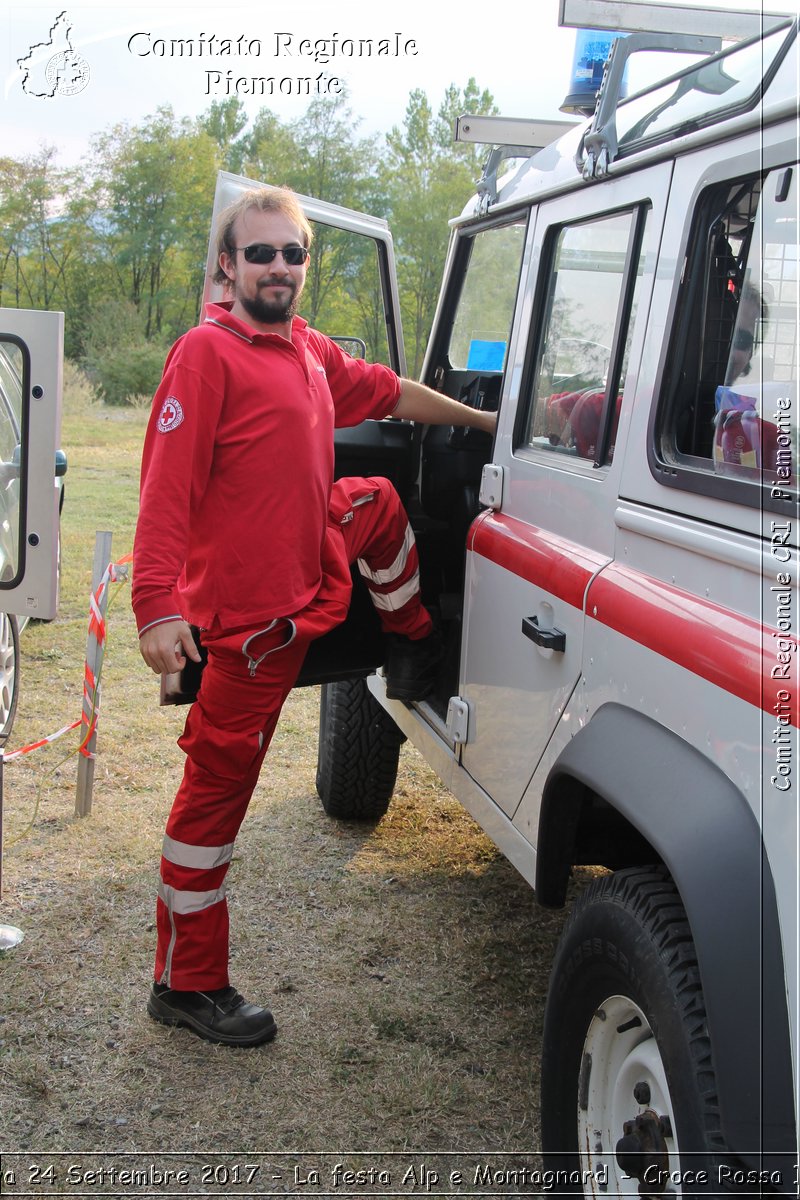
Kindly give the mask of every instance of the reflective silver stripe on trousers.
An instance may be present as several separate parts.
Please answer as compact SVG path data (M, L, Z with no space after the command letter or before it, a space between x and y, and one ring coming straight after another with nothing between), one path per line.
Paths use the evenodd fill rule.
M199 870L208 870L230 862L232 858L234 843L218 846L196 846L182 842L165 835L162 848L162 856L173 864L188 868Z
M159 879L158 896L167 908L171 927L171 935L165 958L164 970L159 982L169 986L171 982L171 965L177 937L175 914L184 915L202 911L225 899L226 890L224 882L217 890L201 892L182 891L164 883Z
M187 915L205 910L225 899L226 891L224 882L218 889L207 891L196 891L179 890L159 880L158 893L159 897L167 907L170 914Z
M402 547L393 563L387 568L371 571L363 558L358 559L358 569L364 578L376 584L385 584L390 583L401 575L406 565L410 551L415 541L411 526L407 525Z
M407 582L388 594L384 594L370 591L370 597L376 608L385 611L397 611L412 599L419 594L419 571L416 571L412 577Z

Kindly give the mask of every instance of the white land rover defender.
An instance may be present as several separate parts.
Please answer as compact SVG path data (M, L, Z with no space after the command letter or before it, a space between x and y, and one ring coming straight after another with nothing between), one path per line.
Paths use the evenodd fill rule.
M542 1134L548 1165L587 1170L586 1194L702 1195L722 1191L796 1191L798 908L798 227L797 22L786 17L618 103L622 40L617 42L594 115L496 182L491 174L453 227L443 286L423 371L424 382L470 405L499 409L498 435L373 421L337 436L338 474L388 475L404 499L418 539L424 600L438 613L446 646L435 693L409 707L385 698L380 633L357 579L349 622L312 647L302 680L323 683L317 785L325 810L335 817L378 819L391 799L401 741L408 737L549 907L562 905L574 863L607 868L573 906L553 968L543 1037ZM308 199L307 213L323 229L372 239L386 309L387 361L404 370L389 233L385 223ZM217 208L249 182L223 174ZM733 24L718 12L706 15L727 36Z

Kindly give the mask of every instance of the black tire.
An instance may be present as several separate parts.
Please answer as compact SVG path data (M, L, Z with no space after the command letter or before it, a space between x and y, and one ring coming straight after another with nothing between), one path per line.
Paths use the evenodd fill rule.
M394 722L371 695L364 679L330 682L321 688L318 761L316 777L316 787L326 814L344 820L377 821L386 813L395 785L400 747L405 738Z
M678 1179L667 1182L664 1195L692 1194L692 1187L682 1186L680 1172L710 1170L723 1147L710 1042L695 950L688 922L675 885L664 867L625 870L596 881L580 896L565 926L552 971L545 1016L541 1081L542 1141L548 1167L577 1173L566 1188L587 1195L636 1194L637 1184L625 1178L631 1171L631 1158L621 1167L616 1158L617 1143L626 1132L622 1125L650 1113L669 1120L660 1122L658 1139L667 1167ZM581 1170L602 1180L604 1169L609 1177L605 1187L580 1176ZM634 1140L649 1136L640 1126L633 1130Z
M19 655L19 629L17 617L9 614L0 613L0 739L5 739L10 735L16 714L19 692L20 662Z

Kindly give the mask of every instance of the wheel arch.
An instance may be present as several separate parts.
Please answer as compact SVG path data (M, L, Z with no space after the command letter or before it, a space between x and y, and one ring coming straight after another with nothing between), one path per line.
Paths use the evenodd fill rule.
M586 796L596 795L669 870L681 895L694 939L705 1000L718 1085L724 1135L731 1150L796 1154L791 1044L784 968L775 887L755 816L742 793L720 769L680 737L635 710L610 702L570 741L550 771L543 791L537 847L536 896L545 904L561 903Z

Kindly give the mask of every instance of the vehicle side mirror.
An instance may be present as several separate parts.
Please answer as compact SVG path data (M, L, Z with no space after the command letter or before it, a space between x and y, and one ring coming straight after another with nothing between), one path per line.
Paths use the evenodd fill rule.
M366 343L360 338L353 336L333 336L329 339L336 343L347 353L353 358L362 360L366 359L367 351Z

